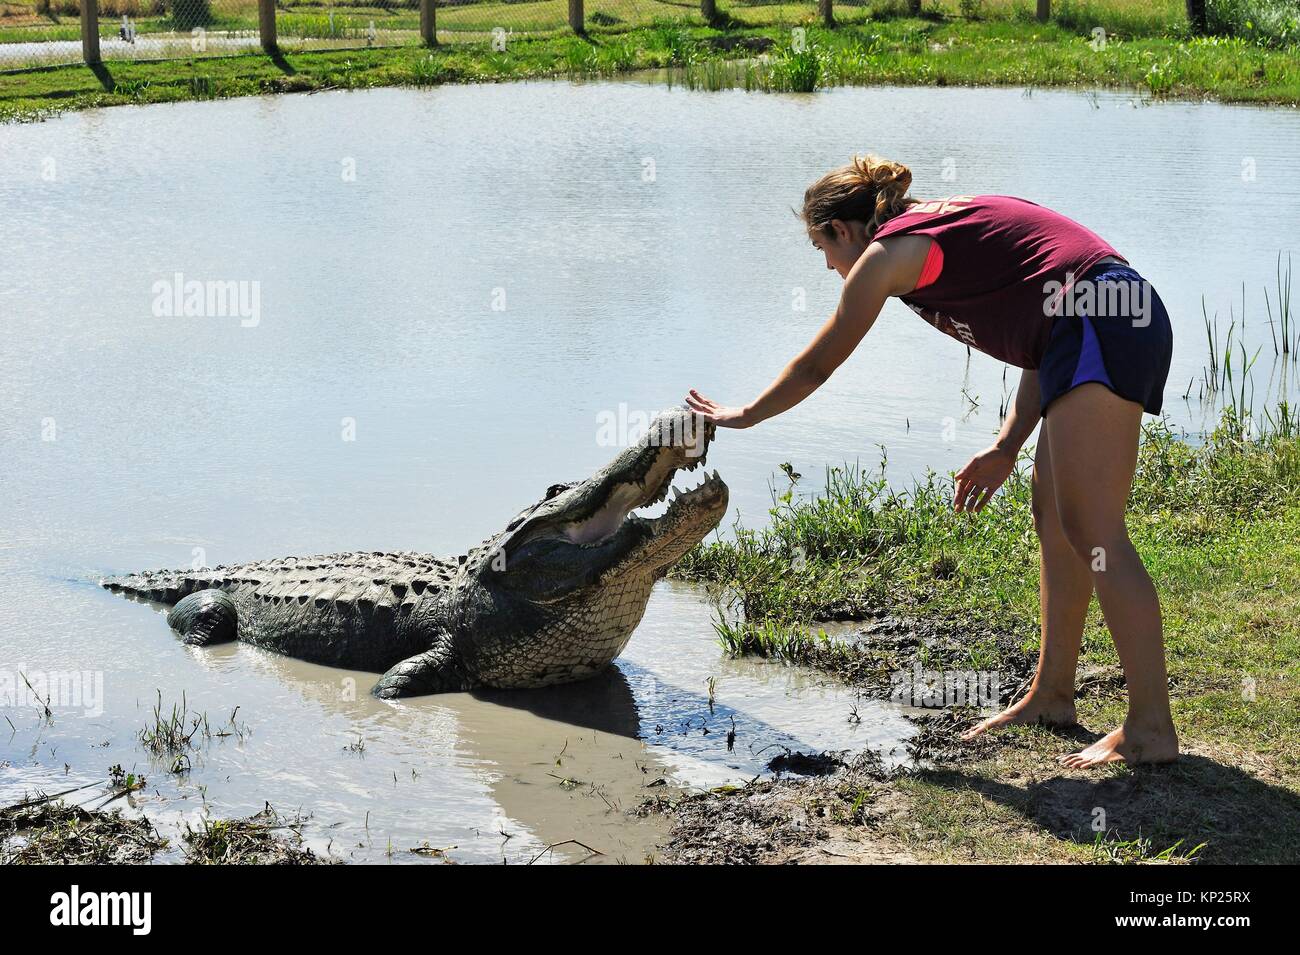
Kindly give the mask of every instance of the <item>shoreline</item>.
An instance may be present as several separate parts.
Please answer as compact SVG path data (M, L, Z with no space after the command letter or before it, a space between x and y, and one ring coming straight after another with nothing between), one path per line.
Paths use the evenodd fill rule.
M665 857L680 862L1281 863L1300 855L1300 591L1285 581L1300 580L1300 443L1293 408L1269 431L1251 433L1232 408L1202 446L1194 446L1156 424L1145 430L1129 513L1129 530L1161 593L1172 703L1183 752L1174 764L1070 771L1055 761L1122 723L1127 703L1123 673L1094 596L1089 610L1077 677L1078 726L1018 726L965 743L957 735L980 715L970 706L937 707L908 747L916 765L886 772L872 753L859 753L833 774L813 779L756 782L740 790L695 796L661 808L676 821ZM976 519L951 512L951 479L930 479L899 495L861 474L832 481L825 493L779 506L769 527L696 549L675 568L674 576L712 583L745 622L719 625L721 638L733 653L755 653L834 671L874 695L882 693L881 674L922 666L999 673L1003 705L1026 687L1037 657L1037 575L1027 475L1022 469ZM844 616L875 619L851 645L819 631L818 620ZM905 607L893 617L880 617L882 607Z
M843 85L1009 87L1120 91L1155 100L1199 100L1297 108L1300 104L1300 59L1293 49L1271 49L1244 41L1171 35L1116 37L1094 50L1085 31L1006 19L892 18L846 22L830 31L813 23L801 24L808 47L796 50L791 28L770 26L718 29L685 23L574 35L518 37L504 54L493 52L487 42L445 44L432 49L404 46L285 52L276 62L259 52L158 61L109 60L94 71L83 65L39 66L0 73L0 123L40 120L64 112L112 106L219 99L268 94L539 79L600 80L665 69L673 74L669 82L703 90L735 88L775 92L805 92Z

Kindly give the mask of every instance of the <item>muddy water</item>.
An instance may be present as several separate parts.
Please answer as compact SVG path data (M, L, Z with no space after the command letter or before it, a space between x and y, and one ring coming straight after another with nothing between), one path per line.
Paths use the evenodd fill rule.
M1257 408L1293 388L1271 359L1261 293L1300 219L1300 115L1280 111L1011 90L843 89L810 97L695 93L632 82L390 90L92 111L0 130L0 317L0 679L73 670L103 684L98 705L56 701L51 724L23 702L2 706L0 797L93 782L115 764L150 775L142 810L169 824L207 809L222 816L302 809L311 843L345 858L405 861L425 841L468 861L528 861L550 844L576 839L615 859L642 860L662 835L657 821L630 821L620 811L664 789L748 778L779 748L891 747L906 731L897 713L863 703L850 724L850 695L798 670L723 660L698 597L661 586L617 673L598 683L508 700L453 696L382 705L365 696L373 677L315 668L239 646L193 651L178 644L155 613L94 588L98 574L351 549L458 553L495 531L550 484L587 475L633 435L638 415L673 403L693 385L724 401L746 401L805 343L839 291L788 211L819 172L868 147L911 162L918 196L1007 191L1054 206L1098 230L1155 282L1175 322L1176 352L1165 404L1174 422L1197 430L1214 410L1181 394L1206 360L1200 298L1225 317L1247 283L1248 352L1265 345L1256 373ZM812 400L760 428L725 434L709 454L732 488L732 515L764 522L772 477L788 460L815 491L826 463L874 462L885 444L893 479L957 467L989 441L1015 374L939 335L892 302L863 348ZM181 779L152 764L137 740L158 692L221 726L235 709L236 734L204 742ZM158 292L191 281L241 283L255 309L168 318ZM568 861L586 855L570 843L555 854ZM714 712L708 710L707 677L717 677Z
M541 861L640 862L654 856L666 830L662 818L633 818L625 812L658 795L749 780L782 752L877 748L887 756L911 730L896 710L857 697L832 680L782 665L724 659L711 637L711 607L695 589L665 582L655 592L646 619L615 669L587 683L532 692L452 694L394 703L378 702L366 694L376 675L313 666L239 644L197 650L178 643L154 609L72 581L19 579L26 597L41 604L48 647L10 665L36 680L60 664L104 675L104 698L56 707L50 723L32 706L6 708L0 802L8 804L33 791L57 792L102 778L113 764L147 776L150 785L132 803L173 837L207 812L224 816L252 814L268 800L282 813L302 812L306 844L348 861L417 861L426 857L409 851L427 844L462 862ZM211 732L196 734L187 774L171 774L171 759L150 759L136 735L151 724L159 687L167 714L184 693L189 716L203 715ZM100 800L101 786L77 795L88 806Z

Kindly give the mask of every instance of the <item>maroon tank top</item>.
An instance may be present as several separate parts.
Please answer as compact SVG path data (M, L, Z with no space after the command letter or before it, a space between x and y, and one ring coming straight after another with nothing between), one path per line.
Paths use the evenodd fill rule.
M903 235L924 235L940 245L943 255L943 270L933 283L901 296L901 300L937 329L997 359L1022 368L1037 369L1047 344L1053 319L1046 307L1099 260L1109 256L1123 258L1098 235L1067 217L1026 200L1005 196L957 196L920 203L884 223L873 236L874 240Z

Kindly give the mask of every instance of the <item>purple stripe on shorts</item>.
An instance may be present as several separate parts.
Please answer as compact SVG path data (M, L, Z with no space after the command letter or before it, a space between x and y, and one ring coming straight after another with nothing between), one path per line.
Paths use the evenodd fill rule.
M1101 382L1114 391L1114 387L1106 371L1096 333L1091 321L1087 316L1081 316L1083 336L1078 361L1074 375L1069 387L1073 388L1083 383L1093 381Z

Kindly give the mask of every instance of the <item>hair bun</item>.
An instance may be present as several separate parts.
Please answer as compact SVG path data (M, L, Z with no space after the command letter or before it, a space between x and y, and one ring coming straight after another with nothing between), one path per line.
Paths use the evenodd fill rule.
M912 175L910 169L901 163L868 153L864 156L854 156L853 167L857 171L863 182L878 190L898 185L904 192L911 185Z
M904 211L910 203L907 193L912 181L912 174L909 168L901 163L869 153L862 156L855 155L851 163L826 174L806 190L801 216L809 228L825 230L833 219L863 221L872 232L887 220Z

